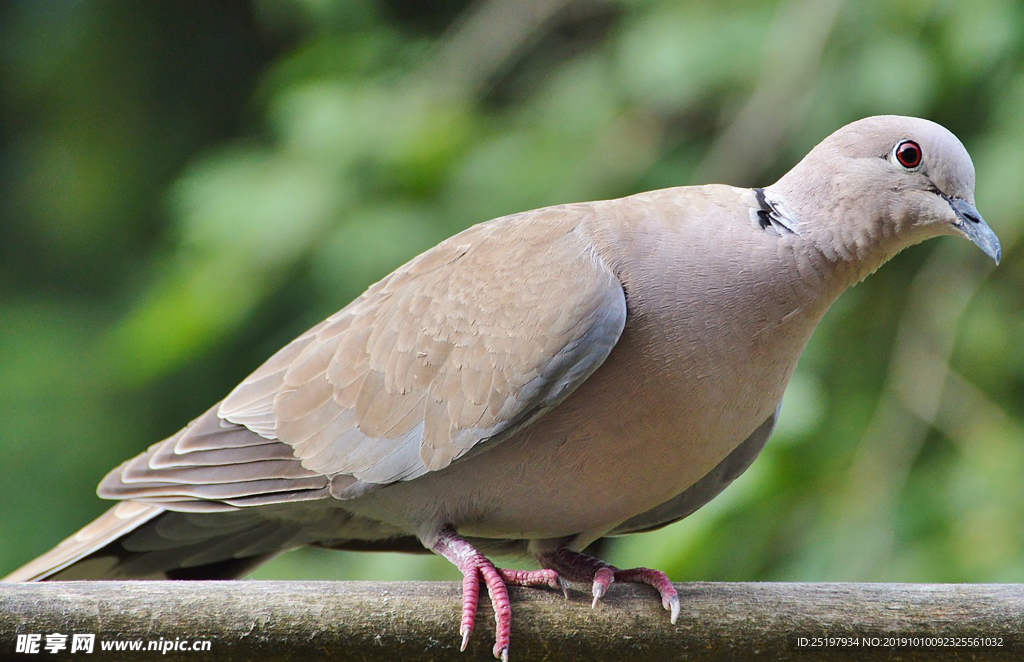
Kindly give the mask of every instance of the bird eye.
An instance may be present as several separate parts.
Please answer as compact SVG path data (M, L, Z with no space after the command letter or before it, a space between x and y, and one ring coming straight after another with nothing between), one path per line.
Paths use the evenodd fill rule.
M894 147L893 154L897 162L905 168L911 170L917 168L922 163L922 151L920 147L916 142L909 140L903 140Z

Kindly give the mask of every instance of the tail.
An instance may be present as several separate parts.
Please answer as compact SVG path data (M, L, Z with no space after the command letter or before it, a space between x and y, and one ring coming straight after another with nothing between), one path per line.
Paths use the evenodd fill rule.
M302 534L299 524L265 518L250 510L199 513L169 511L157 506L130 501L122 501L53 549L16 570L1 581L10 582L95 579L227 579L240 576L280 552L308 542L300 539Z

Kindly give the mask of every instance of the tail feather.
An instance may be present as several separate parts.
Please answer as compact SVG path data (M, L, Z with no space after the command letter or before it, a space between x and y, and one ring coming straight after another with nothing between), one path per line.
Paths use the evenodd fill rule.
M7 582L28 582L49 579L71 578L86 579L95 573L98 579L115 564L116 559L112 557L102 557L85 560L89 556L143 525L164 512L162 508L123 500L73 535L61 542L53 549L23 566L1 580ZM66 577L54 577L77 564L75 573L66 573ZM82 572L86 572L85 576L75 577Z
M19 582L50 580L111 579L226 579L241 575L280 552L311 542L303 533L303 527L298 523L266 518L260 513L245 509L225 512L201 513L168 511L157 506L124 500L53 549L5 577L2 581Z

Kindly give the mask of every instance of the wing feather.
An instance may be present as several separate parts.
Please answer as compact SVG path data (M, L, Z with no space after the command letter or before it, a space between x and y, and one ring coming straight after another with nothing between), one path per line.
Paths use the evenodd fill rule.
M427 251L369 288L362 296L276 353L215 407L177 434L111 472L98 489L102 496L158 504L169 509L202 511L325 497L350 498L381 486L440 470L471 451L490 447L551 409L602 364L621 334L626 318L625 294L613 271L596 256L581 226L592 207L569 206L529 212L473 227Z

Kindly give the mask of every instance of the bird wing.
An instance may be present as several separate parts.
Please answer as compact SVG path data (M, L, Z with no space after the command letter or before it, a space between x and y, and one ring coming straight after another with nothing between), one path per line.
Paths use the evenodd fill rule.
M374 488L439 470L471 451L497 442L557 405L602 364L621 334L626 318L625 294L618 279L594 250L582 226L594 205L567 205L518 214L477 225L445 241L391 273L343 309L287 345L233 390L224 401L181 432L113 471L100 486L100 496L163 504L166 508L195 510L324 497L329 479L331 495L348 499Z

